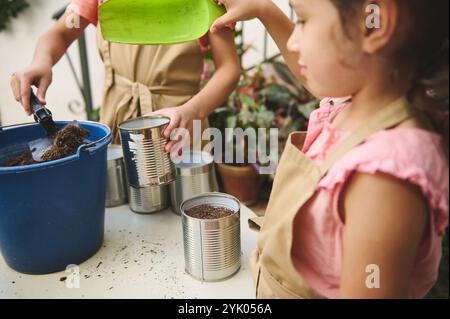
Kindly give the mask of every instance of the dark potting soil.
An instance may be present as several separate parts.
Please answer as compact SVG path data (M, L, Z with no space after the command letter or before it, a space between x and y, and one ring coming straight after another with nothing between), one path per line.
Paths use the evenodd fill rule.
M69 125L57 132L52 147L43 154L42 158L42 162L47 162L67 157L75 154L79 147L90 134L87 130L77 125ZM31 165L37 163L32 156L32 150L28 150L16 157L12 158L6 162L0 164L1 167L11 167Z
M36 164L32 156L32 151L28 150L16 157L11 159L6 162L0 164L0 167L10 167L23 166Z
M79 147L90 134L88 131L81 127L76 125L71 125L64 128L57 133L54 140L53 146L47 151L43 154L42 159L45 162L56 160L70 156L75 154Z
M216 207L209 205L199 205L201 206L194 207L186 211L186 214L191 217L199 219L218 219L227 217L234 214L235 213L231 210L226 208L220 207Z

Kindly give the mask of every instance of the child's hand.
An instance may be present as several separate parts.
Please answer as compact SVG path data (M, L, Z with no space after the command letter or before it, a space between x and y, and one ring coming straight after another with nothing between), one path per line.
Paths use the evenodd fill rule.
M30 99L31 91L31 86L34 85L38 87L37 96L41 104L46 104L45 97L47 90L52 81L52 68L51 64L39 63L34 63L33 65L19 72L14 73L11 78L11 88L17 102L20 102L28 115L31 115Z
M234 23L255 18L259 18L264 11L264 9L267 4L271 4L272 0L215 0L219 4L224 5L227 10L227 13L221 17L217 19L211 28L211 32L216 32L216 31Z
M163 135L166 139L170 139L173 130L179 128L183 128L191 132L193 124L193 120L197 119L197 115L193 108L190 105L186 104L181 106L163 109L147 114L145 116L153 116L157 115L169 117L172 121L170 123L164 131ZM175 144L180 141L169 141L165 147L165 151L169 153L172 149Z

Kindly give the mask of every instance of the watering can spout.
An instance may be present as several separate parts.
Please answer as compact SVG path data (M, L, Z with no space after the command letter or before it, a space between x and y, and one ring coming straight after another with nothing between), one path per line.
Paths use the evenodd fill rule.
M109 0L100 5L99 10L99 18L102 34L105 40L117 43L144 45L174 44L193 41L205 35L216 19L225 14L225 9L213 0L136 0L132 2L128 0Z

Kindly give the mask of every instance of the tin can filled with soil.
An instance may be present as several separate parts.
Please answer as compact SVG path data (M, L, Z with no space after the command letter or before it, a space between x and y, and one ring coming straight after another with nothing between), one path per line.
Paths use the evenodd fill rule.
M207 193L185 200L181 205L185 261L185 269L187 273L196 279L207 282L211 282L224 280L232 276L240 269L241 261L240 218L240 204L238 200L230 195L219 193Z
M151 186L159 186L166 185L174 181L176 173L175 165L171 160L169 155L164 150L167 141L161 134L170 122L170 118L161 116L151 116L131 120L121 123L119 127L129 185L138 188L143 188Z

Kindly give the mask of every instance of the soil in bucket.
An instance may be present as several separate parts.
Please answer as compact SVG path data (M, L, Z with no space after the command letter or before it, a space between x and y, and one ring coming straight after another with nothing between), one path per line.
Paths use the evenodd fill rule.
M186 211L185 213L189 216L193 218L200 219L218 219L227 217L232 215L235 213L231 210L223 207L216 207L209 205L199 205L201 206L194 207Z
M84 143L84 141L90 134L87 130L77 125L69 125L60 130L55 137L52 147L45 152L42 156L42 161L39 163L52 161L64 158L75 154L80 146ZM38 163L33 158L32 153L33 150L28 150L17 156L3 163L0 163L0 167L11 167L31 165Z

